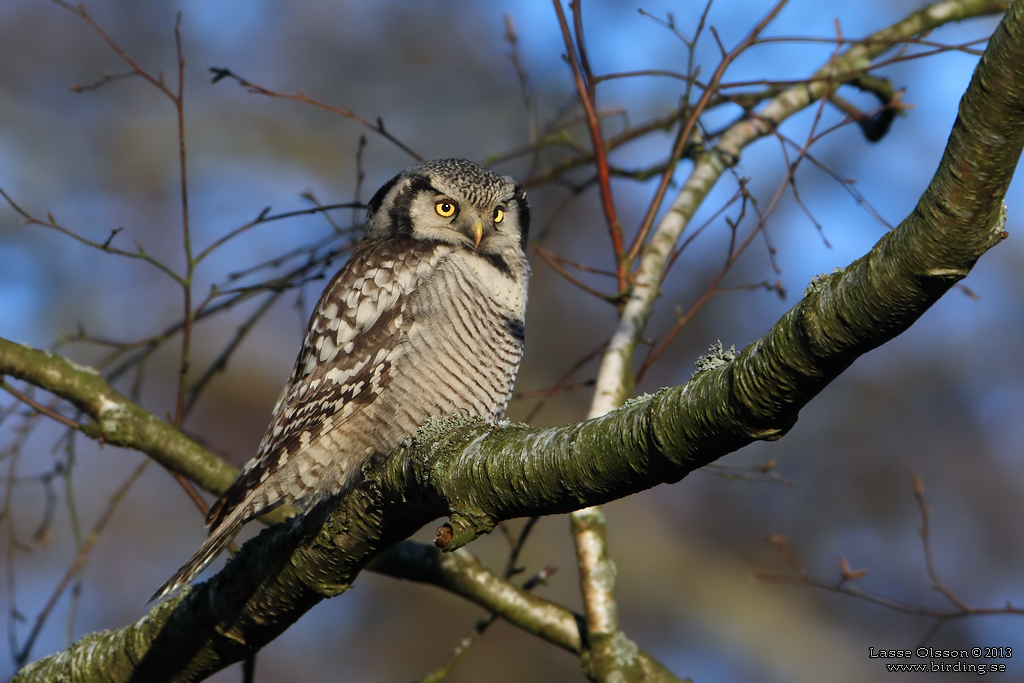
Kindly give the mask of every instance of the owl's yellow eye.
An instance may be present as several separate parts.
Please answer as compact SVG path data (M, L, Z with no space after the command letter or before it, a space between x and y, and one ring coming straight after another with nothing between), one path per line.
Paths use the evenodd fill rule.
M435 209L440 216L445 217L450 217L455 213L456 209L454 203L447 201L440 201L435 204Z
M503 219L504 215L504 211L500 208L496 208L494 214L494 223L500 223Z

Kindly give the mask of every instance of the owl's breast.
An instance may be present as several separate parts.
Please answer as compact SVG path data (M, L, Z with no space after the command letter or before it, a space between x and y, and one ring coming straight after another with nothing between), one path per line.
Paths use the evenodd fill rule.
M409 321L400 344L394 347L388 359L391 365L387 405L377 406L383 416L407 436L432 419L455 414L495 421L502 415L510 397L523 351L523 316L525 312L525 281L487 281L477 272L473 260L454 255L441 261L436 269L409 297L406 308Z

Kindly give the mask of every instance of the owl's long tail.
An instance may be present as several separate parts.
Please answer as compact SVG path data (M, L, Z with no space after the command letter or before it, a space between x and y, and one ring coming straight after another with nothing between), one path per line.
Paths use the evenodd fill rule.
M237 534L247 519L246 514L247 510L246 506L237 506L234 510L220 521L211 531L209 536L187 562L172 575L148 600L147 604L160 600L172 594L190 583L218 556Z

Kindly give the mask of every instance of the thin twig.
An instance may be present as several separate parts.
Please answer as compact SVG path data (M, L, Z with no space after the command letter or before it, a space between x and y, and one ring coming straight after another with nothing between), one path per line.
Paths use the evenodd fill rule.
M294 94L277 92L256 84L234 73L228 68L212 67L208 70L213 73L212 83L228 78L236 81L249 92L279 99L284 99L306 103L354 121L380 135L394 144L419 162L425 159L403 143L385 129L382 118L378 117L375 125L371 123L347 109L332 106L298 91Z
M271 207L265 207L255 219L227 233L213 242L200 253L195 259L197 263L201 261L216 249L232 239L254 227L282 219L305 215L310 215L329 212L333 210L350 208L355 209L361 209L366 207L359 201L322 205L314 201L316 205L312 208L295 210L273 215L269 214ZM338 231L337 227L332 225Z
M140 74L136 71L131 71L115 74L103 74L99 80L91 84L83 86L73 84L68 87L72 92L80 93L97 89L111 82L139 76Z
M56 4L78 15L87 22L98 35L132 68L134 72L154 86L172 101L176 101L176 96L165 83L162 74L158 77L154 77L147 72L136 62L98 25L86 11L82 4L73 5L63 0L51 0ZM177 24L180 26L180 12Z
M61 414L50 408L39 403L26 393L22 392L8 383L0 375L0 388L7 392L36 411L72 429L79 430L80 426L77 422Z
M26 663L33 645L40 632L43 625L67 586L86 562L92 549L128 491L146 469L152 461L147 456L112 496L106 509L94 525L71 564L39 615L23 647L16 657L16 666L21 667Z
M780 534L773 535L768 539L785 564L795 573L791 576L779 575L758 575L760 579L781 583L785 583L824 590L856 598L899 613L930 618L936 620L925 637L924 642L946 621L974 616L1015 615L1024 617L1024 608L1014 607L1009 601L1002 607L979 608L968 605L945 586L933 562L930 543L929 508L924 497L923 483L919 475L914 476L913 490L922 518L921 536L927 571L933 587L937 590L954 606L955 610L945 610L915 605L860 589L851 584L869 573L866 569L852 570L845 558L840 558L840 575L836 581L826 581L808 575L789 549L785 538Z
M104 242L97 242L81 236L58 223L52 213L48 213L47 220L40 219L31 214L14 201L1 187L0 195L16 213L20 214L27 223L52 229L86 246L108 253L129 258L141 260L153 266L170 277L180 285L183 281L181 276L176 273L166 265L150 256L146 253L141 244L136 244L137 252L131 252L112 247L110 243L112 238L121 228L113 230L110 237Z
M531 151L531 160L529 176L535 172L540 161L539 127L535 108L533 104L533 96L530 88L528 75L519 56L518 36L512 14L505 13L503 17L505 29L504 40L510 45L510 60L516 75L527 120L527 137Z
M533 244L532 249L555 271L569 282L589 294L604 301L608 302L617 303L622 297L624 293L621 292L615 295L609 295L591 287L581 281L564 269L560 262L560 258L552 252L545 249L537 244Z
M469 649L499 617L496 613L492 612L477 621L468 634L461 638L446 661L419 679L417 683L438 683L446 678ZM549 565L533 576L522 585L523 590L530 591L545 583L547 579L557 571L557 566Z
M652 227L673 175L675 164L680 158L684 148L697 124L718 88L727 69L738 56L747 50L787 4L788 0L780 0L734 49L723 56L709 82L704 88L701 96L691 110L675 141L668 163L636 237L629 251L627 258L631 261L637 257Z
M226 369L229 360L247 335L283 293L283 289L278 291L269 293L261 304L243 323L238 329L229 342L217 357L207 368L201 377L190 387L187 400L184 409L186 415L190 413L202 391L215 374Z
M926 564L927 571L934 587L954 605L964 612L969 613L975 611L950 591L941 578L934 564L931 548L929 519L930 511L925 499L923 483L920 475L915 474L913 482L914 494L918 504L922 521L922 528L920 532Z
M190 368L191 336L194 313L192 307L192 294L193 276L196 265L192 250L188 195L184 110L184 74L185 60L183 55L180 29L182 15L179 10L174 31L178 71L178 84L176 97L172 98L176 109L179 159L180 195L182 211L182 234L186 271L183 284L183 306L184 310L178 383L173 424L180 429L184 419L185 398Z
M605 347L604 342L602 344L578 360L560 377L556 381L550 388L543 391L542 397L537 403L523 418L523 422L528 423L537 415L552 395L564 389L569 379L587 363L602 353ZM589 380L584 384L591 387L594 383L594 380Z
M595 87L592 81L584 43L581 10L578 0L570 0L570 8L573 13L576 36L574 43L560 0L553 0L574 81L580 101L586 113L586 119L591 138L603 209L608 226L616 262L618 292L624 292L627 287L628 264L624 260L625 250L621 225L617 215L611 190L606 146L595 106Z
M363 154L367 144L367 139L364 133L360 135L355 156L355 171L356 181L353 196L353 212L351 221L353 225L357 224L360 219L358 209L365 209L367 206L360 201L362 185L365 178L365 174L363 168ZM331 220L329 214L324 214L327 219L335 229L336 232L342 232ZM315 202L319 207L319 202Z

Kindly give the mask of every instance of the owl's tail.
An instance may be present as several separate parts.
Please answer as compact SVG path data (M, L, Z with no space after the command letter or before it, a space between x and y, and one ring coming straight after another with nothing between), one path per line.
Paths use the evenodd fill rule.
M244 506L238 506L228 515L221 520L191 558L168 579L148 600L146 604L163 599L189 584L217 557L238 533L246 519Z

